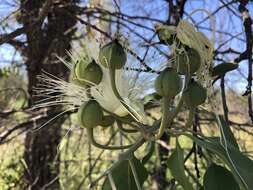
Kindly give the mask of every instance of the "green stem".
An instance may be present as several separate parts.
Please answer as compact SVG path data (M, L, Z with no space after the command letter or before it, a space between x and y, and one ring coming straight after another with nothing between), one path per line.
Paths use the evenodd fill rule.
M117 115L103 108L102 108L104 111L112 116L117 120L123 121L122 122L127 124L134 128L135 128L135 129L140 131L139 127L136 125L135 125L129 121L129 120L122 117L120 117Z
M183 100L182 96L181 96L179 101L175 109L176 110L172 110L174 111L170 113L168 121L168 123L170 126L173 120L178 114L181 109L181 108L183 104Z
M169 107L170 99L169 101L168 97L163 97L163 101L162 108L163 109L162 118L161 124L158 132L155 136L155 139L160 139L163 134L168 123Z
M129 163L134 177L136 185L137 185L137 189L140 190L142 189L139 181L136 169L132 158L130 160L129 158Z
M132 145L129 149L119 155L119 160L125 160L132 157L133 152L137 150L145 141L145 139L141 136L140 136L136 139L140 139Z
M116 70L112 68L109 67L110 80L112 89L116 97L121 101L123 101L123 100L117 89L116 84L115 78L116 72Z
M185 75L184 82L183 92L186 88L187 89L189 83L191 78L190 69L189 59L187 57L187 63L186 61L187 67L187 71Z
M191 78L190 67L189 59L188 58L187 65L187 72L185 76L185 85L186 83L185 88L188 86L188 82L189 83Z
M182 96L181 96L179 101L175 109L175 110L169 112L168 110L169 102L171 102L167 99L166 98L165 103L163 103L163 113L162 120L160 125L158 134L156 135L154 140L159 139L162 135L163 134L166 127L166 126L170 126L172 124L173 120L178 114L183 104L183 100ZM163 120L166 119L165 117L167 117L167 119L168 120ZM164 111L165 111L167 112L164 113ZM165 99L165 98L166 97L162 98ZM166 102L167 105L165 105ZM153 128L156 129L156 128L157 127ZM165 108L166 106L166 110ZM166 114L167 116L165 116ZM164 123L165 121L165 125Z
M105 176L107 175L117 167L120 163L128 158L132 158L131 157L134 151L136 151L145 141L145 139L141 137L139 137L139 140L132 145L129 149L124 152L120 154L119 159L118 161L117 161L109 168L94 181L92 182L94 183L90 184L91 187L95 184Z
M127 129L123 128L122 123L121 121L117 120L116 120L118 128L123 132L128 133L133 133L140 132L138 130L132 129Z
M195 112L195 106L194 108L190 108L189 111L188 119L185 125L185 128L187 128L191 126L192 124Z
M131 143L131 145L119 146L110 146L104 145L97 143L94 137L93 132L93 128L87 128L87 134L90 141L92 145L93 145L98 148L103 149L112 150L116 150L127 149L133 146Z

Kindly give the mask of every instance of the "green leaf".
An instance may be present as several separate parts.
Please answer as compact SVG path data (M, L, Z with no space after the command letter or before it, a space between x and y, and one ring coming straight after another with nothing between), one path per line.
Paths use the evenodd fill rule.
M120 164L111 171L111 174L117 189L120 190L125 190L123 189L130 190L137 190L137 188L132 171L128 160L123 160ZM143 185L144 181L147 179L148 175L146 168L141 163L137 158L133 157L133 160L137 173L140 184L141 185ZM102 190L112 190L108 177L107 177L102 187Z
M240 178L246 189L253 189L253 161L238 150L233 147L229 147L228 149L229 159L233 168L234 174L235 172L239 179Z
M214 67L212 72L212 76L221 76L227 73L228 72L232 71L238 68L238 64L230 63L224 63L220 64Z
M253 189L253 161L250 159L245 155L237 148L230 144L230 142L227 142L225 147L222 145L219 137L208 137L201 139L197 137L189 135L185 135L191 138L200 146L209 150L218 155L230 169L238 183L241 186L245 189Z
M239 186L235 180L235 179L230 171L225 168L215 164L212 164L207 170L204 176L203 184L204 186L204 190L240 190Z
M227 158L230 163L235 175L237 175L237 176L246 188L249 186L249 183L252 183L249 177L252 177L253 180L252 170L247 171L246 167L247 168L249 167L253 168L253 161L251 160L240 152L239 147L233 134L230 128L226 123L226 122L222 116L218 115L216 115L217 122L220 128L221 137L221 141L220 142L224 149L225 149L225 153L227 154ZM245 162L241 164L236 164L239 162ZM253 184L251 184L252 186L253 188Z
M216 115L217 124L219 125L221 136L221 142L224 147L226 144L226 142L228 142L236 148L239 149L239 147L235 138L230 128L227 124L222 115Z
M172 175L184 189L185 190L192 190L194 189L192 185L189 181L185 173L184 168L184 158L183 149L181 148L179 143L177 141L177 145L176 148L169 158L167 163Z

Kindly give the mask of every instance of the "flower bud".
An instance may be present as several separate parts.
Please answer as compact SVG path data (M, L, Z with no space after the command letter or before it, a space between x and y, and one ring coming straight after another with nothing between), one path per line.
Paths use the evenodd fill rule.
M182 81L180 77L176 71L174 69L170 68L166 68L166 69L162 71L156 79L155 82L155 87L157 94L161 95L162 96L172 98L174 97L181 91L182 87Z
M204 103L207 97L207 93L205 88L198 83L194 81L192 81L189 85L185 92L184 90L183 97L184 101L187 107L191 108L195 108L195 107Z
M95 100L89 100L89 101L81 106L78 111L78 117L81 125L86 128L92 128L97 126L102 120L103 116L103 112L101 107L97 101Z
M125 65L127 58L126 52L125 52L123 47L122 46L117 40L113 40L113 41L107 44L100 49L99 56L99 60L102 65L107 68L109 67L113 69L120 69Z
M78 81L79 84L83 85L87 85L98 84L101 82L103 74L102 70L98 64L93 60L91 63L87 64L86 64L81 60L82 61L78 61L75 65L74 71L76 79L74 80Z
M201 59L199 54L195 49L189 48L185 53L176 55L176 66L177 70L179 73L184 75L187 74L188 70L188 64L190 71L189 69L190 74L192 74L196 72L200 67L201 63Z

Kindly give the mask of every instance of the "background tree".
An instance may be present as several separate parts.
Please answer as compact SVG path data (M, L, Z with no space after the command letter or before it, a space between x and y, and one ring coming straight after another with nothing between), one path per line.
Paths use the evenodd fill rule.
M36 96L34 96L33 88L37 86L38 82L37 76L41 74L43 71L48 72L56 76L67 79L68 73L62 64L58 64L56 56L65 56L67 51L71 49L71 42L76 29L75 27L76 21L75 16L77 12L75 5L79 2L75 0L70 0L55 2L51 0L45 1L26 1L21 1L21 14L20 21L27 30L24 34L27 40L27 44L24 50L26 53L26 59L25 64L27 69L28 79L28 88L27 90L30 98L28 101L28 106L32 106L38 100ZM38 189L42 188L53 189L59 189L58 172L59 174L59 157L57 154L57 147L60 142L61 136L61 125L65 118L61 118L52 123L50 128L43 128L34 133L35 132L28 132L25 141L25 149L24 158L28 168L25 173L25 179L31 189ZM54 115L58 113L60 108L55 108L47 111L50 115ZM44 121L36 123L36 125L42 125Z

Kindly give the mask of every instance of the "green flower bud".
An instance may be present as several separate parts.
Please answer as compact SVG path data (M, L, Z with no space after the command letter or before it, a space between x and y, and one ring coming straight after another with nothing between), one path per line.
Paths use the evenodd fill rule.
M170 68L166 68L166 69L162 71L156 79L155 82L155 88L158 95L159 93L159 95L171 98L175 97L181 90L182 88L182 81L180 77L176 71L174 69Z
M115 120L112 116L108 115L107 116L103 116L103 117L99 124L100 126L105 127L111 126L115 121Z
M101 107L97 101L95 100L89 100L89 101L81 106L78 111L78 117L81 125L86 128L92 128L97 126L102 120L103 116L103 112Z
M189 85L185 92L184 90L183 97L184 101L187 107L191 108L195 108L195 107L204 103L207 97L207 92L205 88L198 83L194 81L192 81Z
M75 64L74 73L74 77L77 79L74 79L78 84L85 85L99 84L101 82L103 74L102 70L98 64L93 60L91 63L87 64L86 65L83 61L79 61Z
M99 56L99 60L102 65L107 68L109 67L113 69L121 69L125 64L127 59L127 55L122 46L117 40L113 40L113 41L107 44L100 49Z
M176 67L179 73L184 75L187 74L188 70L188 64L190 69L190 74L192 74L196 72L200 67L201 63L201 59L199 53L194 49L191 48L187 50L186 53L180 54L179 53L176 57Z

